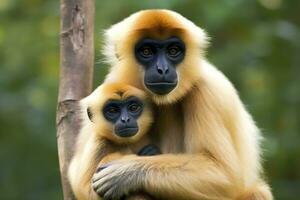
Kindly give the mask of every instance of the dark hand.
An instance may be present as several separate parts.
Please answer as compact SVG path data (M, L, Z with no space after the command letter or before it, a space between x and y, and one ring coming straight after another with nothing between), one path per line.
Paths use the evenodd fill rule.
M157 146L153 144L149 144L145 146L137 153L137 155L142 156L151 156L161 154L161 152L159 148Z

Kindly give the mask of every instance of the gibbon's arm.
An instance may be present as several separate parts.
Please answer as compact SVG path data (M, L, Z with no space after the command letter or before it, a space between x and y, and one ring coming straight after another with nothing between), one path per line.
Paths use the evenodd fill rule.
M68 174L70 183L73 191L78 200L100 200L101 198L94 191L91 186L91 179L96 170L98 164L103 157L108 154L108 148L104 141L102 142L96 139L94 135L89 132L89 127L84 127L81 132L79 136L76 150L73 158L70 164Z
M187 199L191 200L206 199L229 199L233 194L235 188L233 187L232 178L227 171L226 168L216 162L204 153L200 153L197 155L189 155L185 154L179 155L171 155L165 154L151 157L126 159L112 164L94 175L93 180L93 184L96 189L97 193L105 198L117 199L130 192L141 189L158 198L175 199Z

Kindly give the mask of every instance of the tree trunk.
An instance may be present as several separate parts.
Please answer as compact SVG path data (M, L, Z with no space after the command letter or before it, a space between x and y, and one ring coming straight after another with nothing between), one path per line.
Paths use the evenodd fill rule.
M95 4L94 0L61 0L61 24L60 47L61 50L60 55L61 59L60 80L58 100L56 125L57 127L57 138L60 169L64 199L65 200L71 200L75 199L70 187L67 177L67 172L70 160L72 158L74 146L80 126L80 120L78 116L78 101L89 94L92 90L94 55L94 10Z

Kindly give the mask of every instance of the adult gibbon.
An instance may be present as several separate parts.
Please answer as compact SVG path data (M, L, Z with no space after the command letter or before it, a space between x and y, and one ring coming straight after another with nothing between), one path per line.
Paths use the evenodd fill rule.
M148 135L146 135L153 120L152 109L148 101L144 92L136 88L127 85L114 83L115 84L104 84L100 86L91 94L80 102L82 114L83 125L80 132L74 156L71 162L69 170L69 179L73 190L78 200L99 200L101 196L106 200L108 195L113 196L114 193L107 193L99 196L96 192L100 192L96 185L92 185L92 176L99 165L98 171L104 168L105 164L116 159L120 159L123 155L137 153L138 156L147 156L159 154L160 150L155 145L151 144ZM144 193L137 191L137 192L125 197L125 199L153 199ZM129 182L130 176L127 180Z
M156 133L155 142L161 149L163 154L151 157L125 156L120 160L111 163L102 170L95 173L92 180L98 187L99 194L118 199L124 194L140 189L158 198L167 199L195 200L206 199L230 200L234 199L245 200L272 200L270 189L263 179L260 155L261 151L259 145L261 135L252 118L246 110L233 86L224 75L205 59L204 52L208 44L206 33L192 22L177 13L167 10L144 10L136 13L116 24L105 32L106 44L104 52L108 61L112 67L105 82L122 82L142 89L148 93L157 106L157 116L152 131ZM110 188L115 188L114 195L110 196ZM126 181L129 176L131 181Z

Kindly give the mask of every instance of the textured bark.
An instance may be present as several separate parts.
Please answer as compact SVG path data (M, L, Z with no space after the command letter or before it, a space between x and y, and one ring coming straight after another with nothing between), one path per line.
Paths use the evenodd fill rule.
M78 116L78 101L89 94L92 90L94 55L94 10L95 4L94 0L61 0L61 27L60 44L61 52L60 54L61 60L60 79L56 122L57 130L57 138L59 159L61 176L64 199L69 200L75 199L70 187L67 177L67 171L71 158L72 158L74 146L80 125L80 119Z

